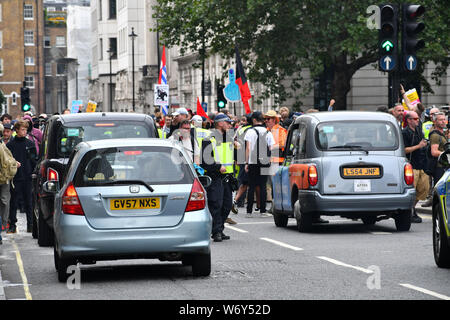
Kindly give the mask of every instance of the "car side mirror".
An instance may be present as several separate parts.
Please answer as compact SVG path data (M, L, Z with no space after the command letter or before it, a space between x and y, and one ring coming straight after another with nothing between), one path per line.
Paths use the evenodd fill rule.
M44 192L56 194L59 190L59 182L53 181L47 181L43 184L42 188L43 187Z
M212 183L212 179L208 176L200 176L198 177L200 182L203 186L204 188L208 188L211 184Z

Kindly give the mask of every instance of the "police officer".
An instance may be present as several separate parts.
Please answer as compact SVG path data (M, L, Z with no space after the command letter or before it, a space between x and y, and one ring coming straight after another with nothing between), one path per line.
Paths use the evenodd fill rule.
M231 238L223 233L225 221L228 217L232 204L232 190L230 185L226 180L227 175L233 175L234 150L235 144L232 137L230 137L231 127L232 120L227 116L223 114L218 114L214 120L215 129L211 131L211 136L206 138L202 141L202 159L201 166L206 172L205 174L211 177L212 181L211 185L207 188L208 202L208 207L212 216L213 221L212 230L212 239L216 242L220 242Z
M435 114L440 112L440 110L438 108L434 107L429 110L429 116L430 120L423 123L422 126L422 130L424 134L425 139L429 139L429 135L432 130L435 121L434 116Z

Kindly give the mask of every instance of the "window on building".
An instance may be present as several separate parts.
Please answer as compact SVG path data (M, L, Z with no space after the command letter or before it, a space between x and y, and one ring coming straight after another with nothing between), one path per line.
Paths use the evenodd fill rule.
M99 60L102 61L103 59L103 40L102 38L98 39L100 40L99 43Z
M27 20L32 20L34 17L33 9L33 5L31 4L24 4L24 19Z
M34 31L32 30L25 30L24 33L24 42L25 46L33 46L34 44Z
M47 7L47 12L55 12L56 11L56 7Z
M3 48L3 31L0 31L0 48Z
M57 66L57 76L64 76L66 73L66 65L64 64L58 63Z
M57 36L56 39L56 47L66 47L66 37L64 36Z
M98 0L98 20L101 21L102 19L102 6L103 8L102 4L103 0Z
M2 4L0 4L0 23L2 20Z
M116 19L117 15L116 0L109 0L109 19Z
M51 37L49 36L44 36L44 47L46 48L50 48L51 46Z
M0 76L3 76L4 72L4 66L3 61L5 60L1 59L0 60Z
M331 67L325 67L323 73L318 77L314 81L314 108L320 111L327 111L329 102L331 99L331 87L334 75L334 69L331 65Z
M45 76L52 76L52 63L48 62L50 63L45 63Z
M111 56L111 59L117 59L117 38L109 38L109 48Z
M34 66L35 64L35 62L34 57L27 56L29 57L25 57L25 65L30 66Z
M31 88L29 89L34 89L35 87L35 77L33 76L29 76L27 75L23 78L25 79L25 83L26 87Z

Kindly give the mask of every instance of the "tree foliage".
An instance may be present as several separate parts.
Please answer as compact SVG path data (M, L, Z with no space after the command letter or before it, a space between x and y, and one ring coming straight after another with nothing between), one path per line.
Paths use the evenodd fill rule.
M374 1L364 0L342 0L338 1L322 0L159 0L154 8L162 41L167 46L179 46L182 54L193 52L200 52L202 56L218 54L226 58L233 56L235 44L239 47L240 52L248 71L247 77L252 81L264 84L267 89L265 95L274 95L278 104L289 98L295 98L297 105L301 104L302 95L307 94L312 87L312 80L323 72L325 66L333 66L334 76L332 87L332 94L336 99L336 109L344 109L346 96L350 89L351 77L361 68L377 61L378 30L369 30L366 23L369 16L366 10ZM422 35L428 46L419 53L419 60L422 65L432 61L435 66L433 78L439 85L439 79L445 72L449 65L449 55L450 35L447 24L450 14L450 7L440 0L424 0L420 2L427 10L425 17L426 28ZM309 75L303 79L303 71L309 71ZM422 77L426 89L430 87Z

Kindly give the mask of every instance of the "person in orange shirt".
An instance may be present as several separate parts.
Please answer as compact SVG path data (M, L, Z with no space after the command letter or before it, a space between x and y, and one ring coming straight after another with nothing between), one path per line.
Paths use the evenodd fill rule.
M271 162L278 164L280 164L285 160L281 156L284 150L285 145L287 137L287 130L279 124L280 119L277 113L273 110L269 110L264 116L267 130L271 132L275 140L275 144L272 150L272 155Z
M269 110L264 116L267 130L271 132L275 140L275 144L271 151L271 163L272 161L271 170L271 174L274 175L279 165L283 163L284 159L281 157L284 150L285 145L287 138L287 130L279 124L280 120L280 116L273 110ZM271 179L268 179L267 190L267 200L272 202L272 183Z

